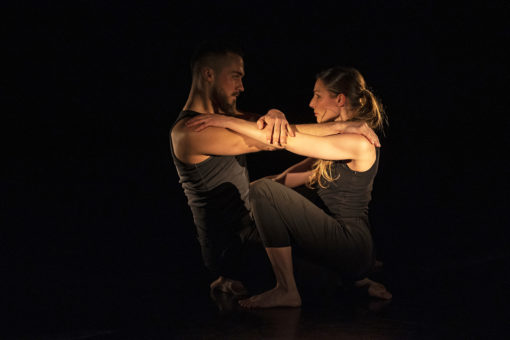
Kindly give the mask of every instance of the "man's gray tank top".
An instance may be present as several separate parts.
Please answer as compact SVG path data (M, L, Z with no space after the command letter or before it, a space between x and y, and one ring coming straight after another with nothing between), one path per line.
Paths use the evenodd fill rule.
M241 229L250 223L249 184L249 179L245 155L233 156L221 156L211 155L208 159L196 164L187 164L178 159L175 155L171 138L170 139L170 149L176 169L193 215L195 225L196 225L199 239L202 244L208 239L211 233L218 228L235 231ZM171 131L176 123L182 119L194 117L200 113L186 110L180 113L172 126Z

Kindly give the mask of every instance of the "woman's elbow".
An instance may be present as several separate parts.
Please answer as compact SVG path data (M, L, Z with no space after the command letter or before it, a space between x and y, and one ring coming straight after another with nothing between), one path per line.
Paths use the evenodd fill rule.
M281 150L285 148L282 146L268 145L264 145L265 151L272 151Z

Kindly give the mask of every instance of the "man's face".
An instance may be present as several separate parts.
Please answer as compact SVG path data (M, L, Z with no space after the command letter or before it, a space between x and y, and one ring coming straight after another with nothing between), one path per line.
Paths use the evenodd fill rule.
M236 106L236 100L240 93L244 91L242 80L244 76L244 63L242 57L230 53L220 61L218 69L215 75L215 80L212 89L212 95L211 99L215 105L219 107L219 109L225 113L234 113Z

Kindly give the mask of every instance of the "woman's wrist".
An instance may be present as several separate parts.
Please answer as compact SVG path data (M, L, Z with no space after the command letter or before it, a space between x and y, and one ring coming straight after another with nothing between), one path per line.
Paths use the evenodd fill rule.
M346 123L342 121L335 121L334 127L335 133L342 133L344 132L346 127Z
M226 128L231 129L235 122L235 119L239 119L238 118L227 116L225 116L224 123L223 122L224 126L222 127Z

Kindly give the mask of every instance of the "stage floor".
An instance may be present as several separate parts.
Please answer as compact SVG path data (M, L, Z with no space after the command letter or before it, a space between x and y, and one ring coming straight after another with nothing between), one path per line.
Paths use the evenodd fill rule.
M383 272L374 274L374 278L384 283L393 294L392 301L382 301L347 294L343 291L310 285L303 294L303 306L299 308L278 308L266 310L246 310L238 306L237 301L230 296L220 293L210 294L204 278L198 274L185 277L182 273L154 272L132 272L84 275L79 272L42 272L22 284L20 280L14 294L8 294L9 322L9 334L4 334L3 339L91 339L95 340L134 339L222 339L226 338L253 339L275 338L279 339L308 338L323 339L407 339L507 338L509 329L509 258L504 255L477 259L468 262L426 266L393 265L386 263Z

